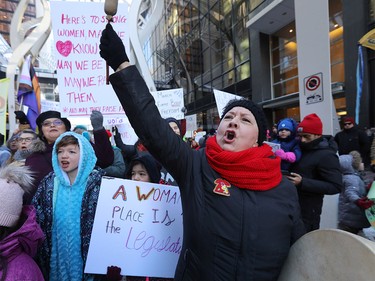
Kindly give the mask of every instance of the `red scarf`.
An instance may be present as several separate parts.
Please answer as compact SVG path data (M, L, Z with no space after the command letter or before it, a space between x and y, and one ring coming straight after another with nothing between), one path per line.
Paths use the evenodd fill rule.
M207 139L206 146L206 155L210 166L224 178L237 187L247 189L261 191L269 190L277 186L281 181L282 177L279 157L273 157L274 155L270 146L268 145L263 145L259 147L250 148L239 152L232 152L223 150L218 144L216 140L216 135Z

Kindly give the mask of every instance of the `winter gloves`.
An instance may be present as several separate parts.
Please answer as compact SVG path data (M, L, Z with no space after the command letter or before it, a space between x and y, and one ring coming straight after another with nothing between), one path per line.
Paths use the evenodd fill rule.
M92 126L94 131L101 130L99 129L103 129L103 116L101 112L99 111L93 110L90 116L91 124Z
M356 205L365 210L366 209L367 209L373 206L374 205L374 201L371 200L366 197L362 197L364 198L361 198L355 201Z
M122 275L120 274L121 272L121 268L116 266L108 266L107 269L106 280L109 281L118 281L122 279Z
M296 160L296 155L292 152L285 152L283 149L279 149L275 151L275 155L281 158L281 159L291 163L294 163Z
M107 61L108 64L115 72L121 64L126 61L129 62L129 60L126 53L125 48L122 41L114 30L110 23L108 23L102 33L100 41L100 55L103 59Z
M20 124L30 124L28 119L24 112L22 111L14 111L16 118L17 119L18 119Z

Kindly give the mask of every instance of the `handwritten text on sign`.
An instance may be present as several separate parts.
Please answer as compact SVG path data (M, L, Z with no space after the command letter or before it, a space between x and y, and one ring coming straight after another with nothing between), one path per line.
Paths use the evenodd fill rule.
M178 187L111 178L103 178L98 202L85 272L89 273L106 274L107 266L114 265L121 267L123 275L163 277L170 278L174 276L175 269L182 245L182 212L179 191Z
M99 47L101 34L107 23L104 12L103 3L81 2L51 1L51 7L54 42L55 42L55 55L57 62L57 73L61 110L63 116L90 116L92 110L98 110L102 112L105 119L111 117L124 117L124 112L111 86L106 85L106 75L105 62L100 56L100 51ZM127 23L128 11L128 6L125 2L118 5L118 11L114 18L112 25L121 39L128 45Z
M161 116L164 118L172 117L178 120L184 119L184 114L183 109L184 105L183 92L183 88L169 90L154 92L151 93L155 99L155 103L159 110Z

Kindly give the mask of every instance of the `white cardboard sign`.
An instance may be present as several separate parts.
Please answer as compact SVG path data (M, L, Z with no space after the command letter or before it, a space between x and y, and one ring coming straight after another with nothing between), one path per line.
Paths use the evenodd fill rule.
M143 276L169 278L173 277L182 245L182 213L179 187L104 177L102 181L86 265L85 273L105 274L109 265L121 267L121 274L128 276Z
M182 87L177 89L167 90L163 91L151 92L155 100L155 103L159 110L161 116L164 118L172 117L178 120L184 119L184 114L183 110L184 104L183 95L183 91Z

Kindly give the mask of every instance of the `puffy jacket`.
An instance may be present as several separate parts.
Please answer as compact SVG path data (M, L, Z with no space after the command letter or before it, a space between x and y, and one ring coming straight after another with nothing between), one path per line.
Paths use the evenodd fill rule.
M26 220L19 229L5 237L4 239L0 241L0 252L1 258L6 258L7 270L5 281L13 281L17 280L32 281L44 281L43 276L38 266L33 259L36 254L38 248L42 243L44 239L44 235L40 227L36 221L35 210L33 206L23 206L22 216L26 218ZM0 268L0 279L4 273Z
M359 207L354 202L360 198L361 198L366 196L367 192L365 185L358 172L353 169L352 162L352 155L341 155L339 158L340 162L341 170L343 174L343 188L340 194L339 199L339 213L338 218L340 223L353 228L359 228L357 229L365 228L370 226L369 222L366 217L364 210Z
M111 83L136 133L151 153L170 173L177 182L179 186L181 194L183 214L183 245L175 275L175 280L209 281L214 280L229 281L233 280L242 281L266 281L277 280L281 267L288 254L289 248L304 232L303 224L301 220L297 194L293 185L285 179L276 187L267 191L254 191L247 189L241 189L234 186L230 187L230 196L222 196L214 193L215 183L221 176L210 167L206 158L205 149L193 150L182 141L180 137L171 130L168 124L160 115L154 100L141 76L135 66L130 66L110 76Z
M302 215L307 231L310 231L319 228L321 211L322 211L323 198L325 194L330 195L336 194L341 192L342 184L342 175L337 154L337 146L332 137L322 137L313 141L306 146L301 143L302 155L300 161L292 165L290 170L301 175L302 177L302 183L297 187Z

